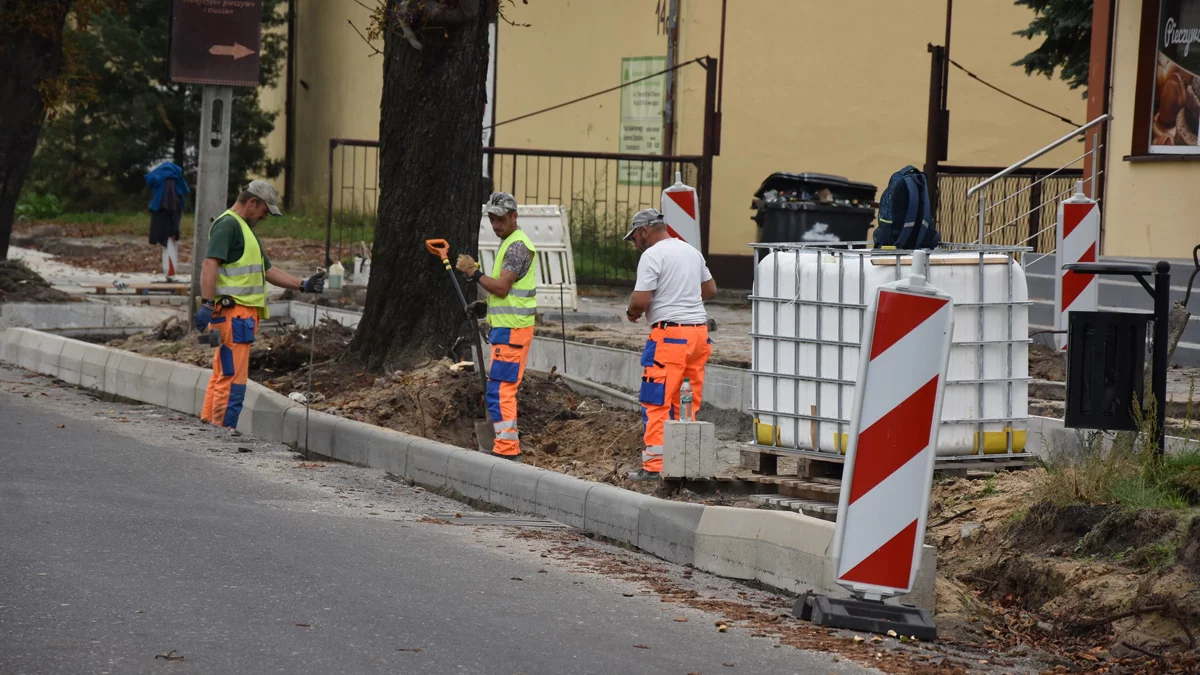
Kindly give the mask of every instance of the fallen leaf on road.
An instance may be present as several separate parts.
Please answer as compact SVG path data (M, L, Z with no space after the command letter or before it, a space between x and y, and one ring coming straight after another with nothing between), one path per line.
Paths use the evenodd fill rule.
M402 652L411 652L418 653L422 651L420 648L400 648L396 650Z
M61 425L57 425L57 428L61 429L65 428L65 424L59 424Z
M893 630L889 630L887 633L888 636L893 638L898 637L897 631Z
M689 621L688 618L684 617L675 617L672 621L684 623Z
M733 663L722 663L722 666L727 667L734 667L735 664Z
M859 644L864 642L864 638L860 636L857 635L853 637L855 644Z
M625 597L634 597L634 594L630 593L623 593L621 594Z
M871 642L877 644L882 642L883 640L880 636L875 636L871 638Z
M543 569L539 569L537 573L545 574L548 573L547 570Z
M512 577L511 580L518 581L522 581L524 580L520 577Z
M154 659L163 659L167 661L184 661L184 657L181 655L176 655L176 650L172 650L165 654L157 654Z
M296 623L295 625L298 627L311 627L311 623Z
M632 646L635 648L642 649L650 649L650 647L646 645L640 644L636 644Z

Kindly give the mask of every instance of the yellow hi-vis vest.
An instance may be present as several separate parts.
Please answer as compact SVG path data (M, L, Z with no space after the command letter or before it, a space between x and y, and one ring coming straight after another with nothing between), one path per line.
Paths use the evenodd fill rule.
M504 240L496 256L491 276L498 279L501 275L504 256L512 243L521 242L527 247L532 257L531 265L525 275L515 281L508 295L503 299L489 294L487 316L489 324L494 327L522 328L535 326L536 317L536 290L538 275L538 264L535 248L525 233L518 228Z
M226 261L218 270L215 292L217 296L227 296L233 299L237 304L258 309L260 319L269 318L265 277L265 261L259 242L249 226L238 214L228 209L221 217L231 216L240 224L243 241L243 253L241 258L235 261Z

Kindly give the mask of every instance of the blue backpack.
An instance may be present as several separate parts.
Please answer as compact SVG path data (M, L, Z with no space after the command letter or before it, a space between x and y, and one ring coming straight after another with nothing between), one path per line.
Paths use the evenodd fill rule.
M926 174L910 165L893 174L880 200L877 226L874 232L874 247L893 246L900 250L932 249L941 244L941 238L933 223Z

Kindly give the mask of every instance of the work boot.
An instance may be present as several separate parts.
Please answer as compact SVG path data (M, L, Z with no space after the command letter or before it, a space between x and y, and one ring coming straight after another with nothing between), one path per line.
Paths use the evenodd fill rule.
M513 455L505 455L492 452L491 455L498 458L519 463L521 463L521 454Z
M660 473L649 471L643 468L641 468L636 471L630 473L626 475L626 480L633 482L639 482L656 481L660 480Z

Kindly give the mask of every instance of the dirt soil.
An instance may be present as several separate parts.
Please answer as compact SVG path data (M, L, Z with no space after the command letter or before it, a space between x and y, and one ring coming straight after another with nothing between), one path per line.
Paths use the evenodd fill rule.
M1066 361L1065 355L1047 346L1033 342L1029 347L1029 375L1033 378L1061 382L1065 381Z
M0 265L0 303L50 303L77 302L78 298L52 288L42 277L18 261L12 260L1 260Z
M160 274L162 270L161 247L147 243L146 238L121 235L98 236L86 226L61 226L66 236L35 239L35 246L73 265L95 270L107 274L124 274L141 273ZM306 266L313 266L324 260L324 242L266 237L261 240L262 244L273 263L283 261L302 263ZM190 269L192 242L189 238L178 241L179 253L179 274L186 274ZM72 238L89 238L95 246L94 251L61 246L60 241Z
M944 480L935 483L926 542L938 548L937 622L946 642L1019 654L1049 654L1062 662L1062 672L1161 673L1200 673L1200 657L1193 638L1200 630L1200 567L1187 558L1193 532L1200 551L1200 522L1184 535L1193 516L1191 512L1126 510L1114 505L1075 505L1063 507L1037 502L1034 488L1042 469L998 474L988 481Z

